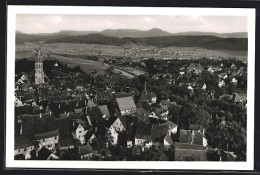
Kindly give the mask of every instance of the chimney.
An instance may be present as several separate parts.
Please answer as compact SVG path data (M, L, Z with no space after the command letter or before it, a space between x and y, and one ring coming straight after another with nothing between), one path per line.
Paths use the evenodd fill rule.
M70 113L68 111L67 115L68 117Z
M24 134L23 133L22 127L22 123L20 123L20 135Z
M144 90L146 90L146 82L145 80L145 85ZM146 93L146 95L147 95L147 94Z
M60 108L60 102L59 104L59 110Z
M76 106L77 108L78 106L78 101L77 99Z
M50 109L49 114L52 115L52 111Z
M40 111L40 118L42 118L42 115Z

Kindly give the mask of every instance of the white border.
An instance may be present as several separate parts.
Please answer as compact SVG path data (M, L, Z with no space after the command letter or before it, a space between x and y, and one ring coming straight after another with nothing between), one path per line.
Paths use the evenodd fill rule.
M253 170L254 166L254 96L254 83L255 79L254 75L255 63L255 9L221 8L177 8L165 7L161 8L147 7L96 7L50 6L8 6L8 15L7 52L7 94L6 103L6 167L13 168L17 167L28 168L91 168L98 169L102 168L109 169L162 169L210 170ZM14 81L15 43L15 34L16 14L98 14L131 15L201 15L230 16L248 16L248 90L247 131L247 162L181 162L175 161L159 162L145 161L137 162L138 161L130 162L128 161L124 162L104 161L100 162L96 161L73 161L73 163L69 161L14 161L14 103L13 99L14 95Z

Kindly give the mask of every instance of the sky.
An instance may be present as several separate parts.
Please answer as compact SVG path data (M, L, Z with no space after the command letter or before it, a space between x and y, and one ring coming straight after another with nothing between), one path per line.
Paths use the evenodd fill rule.
M159 28L165 31L173 33L182 32L194 31L209 32L226 33L239 32L247 32L248 24L248 20L246 16L203 16L191 15L187 16L181 15L113 15L59 15L21 14L17 14L16 17L16 30L25 33L51 33L58 32L62 30L90 31L99 31L107 29L129 29L148 30L154 28Z

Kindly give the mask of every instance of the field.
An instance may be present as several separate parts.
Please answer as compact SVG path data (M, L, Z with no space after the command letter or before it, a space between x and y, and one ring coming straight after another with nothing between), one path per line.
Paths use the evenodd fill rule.
M56 59L63 63L67 64L70 67L80 66L84 72L89 73L96 71L101 73L105 73L109 65L103 63L104 58L110 58L114 56L119 57L125 57L124 51L131 51L138 46L134 44L132 45L113 46L113 45L87 44L58 43L54 43L48 44L34 42L36 43L30 43L18 44L16 47L16 54L15 58L18 59L26 58L29 59L35 59L35 51L40 44L44 59ZM232 57L247 58L247 51L235 51L213 50L209 50L200 48L190 47L166 47L161 49L170 53L177 53L177 55L165 55L165 57L178 58L199 58L204 56L209 57ZM143 73L142 71L131 68L125 67L125 71L137 76ZM99 58L95 61L94 61L85 58L88 56L96 56ZM140 46L143 48L151 48L151 46ZM148 56L153 58L153 55ZM159 55L154 55L155 58ZM164 57L162 54L160 57Z

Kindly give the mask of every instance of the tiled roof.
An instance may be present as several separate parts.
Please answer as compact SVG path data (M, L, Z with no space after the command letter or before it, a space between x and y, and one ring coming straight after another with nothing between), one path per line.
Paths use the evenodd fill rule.
M101 105L103 106L98 106L99 110L100 108L101 113L105 115L109 118L110 116L109 109L108 111L107 105Z
M66 137L59 138L59 143L60 147L64 147L73 146L74 144L73 138L72 135L69 135Z
M92 149L90 145L86 145L86 146L79 147L79 154L82 156L92 153Z
M197 150L205 150L204 146L202 145L191 144L187 143L183 143L175 142L175 149L182 149Z
M13 149L27 148L25 147L33 146L33 143L31 139L30 141L29 137L28 139L26 135L15 135L15 146L14 144L15 148Z
M198 131L200 128L201 127L197 124L190 124L189 129L190 130Z
M235 96L235 102L241 102L247 100L247 94L245 93L237 93Z
M27 114L32 114L32 112L33 108L30 106L22 106L20 107L15 107L15 116L17 116Z
M137 106L139 106L143 108L149 112L151 109L151 107L147 101L139 101L137 104Z
M169 134L165 134L167 135L164 137L164 141L165 140L171 145L175 144L174 143L170 135Z
M137 109L136 108L136 106L132 97L133 96L127 96L129 97L116 98L117 103L120 110L120 111L125 110Z
M87 129L89 125L88 124L87 122L81 119L76 119L75 122L74 129L75 129L80 125L85 129Z
M113 95L116 97L114 98L120 98L132 96L132 94L130 93L117 93Z
M183 143L191 143L192 141L192 131L190 130L180 130L180 142Z
M139 139L148 140L151 138L151 125L148 125L144 123L139 122L141 123L138 123L137 130L136 129L135 139Z
M100 121L100 120L102 121L103 120L101 110L97 107L92 107L90 108L86 108L86 115L87 115L89 116L92 123L95 121Z
M178 126L179 125L177 125L170 121L168 121L166 122L161 124L162 126L166 126L170 129L172 129Z
M34 139L37 140L48 138L54 137L59 135L59 131L58 130L55 130L47 132L43 133L37 134L34 135Z
M37 159L40 160L47 160L48 158L52 153L51 151L44 146L43 146L39 152L38 151L38 155Z

